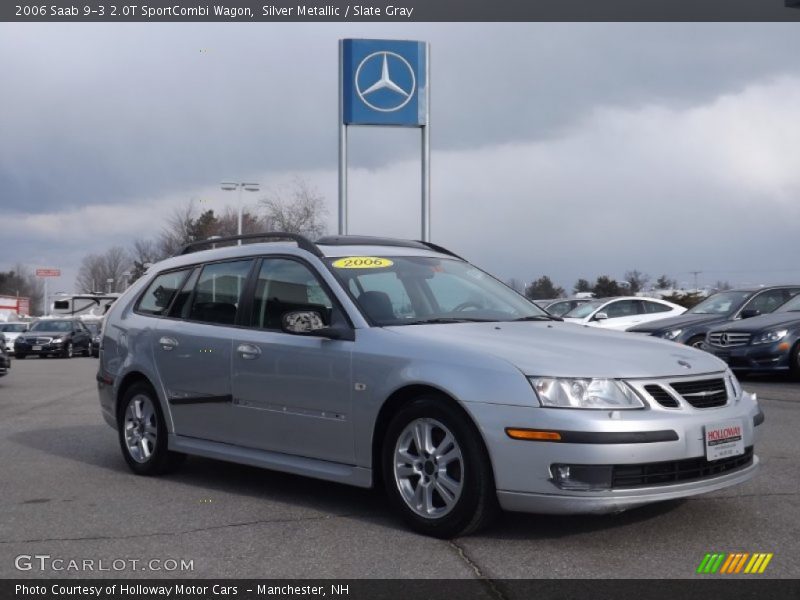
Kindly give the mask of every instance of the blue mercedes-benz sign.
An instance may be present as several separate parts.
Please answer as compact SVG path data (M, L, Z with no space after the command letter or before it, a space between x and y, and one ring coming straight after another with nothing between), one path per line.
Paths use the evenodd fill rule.
M411 41L342 39L341 55L342 109L342 120L345 125L386 125L419 127L427 124L427 96L426 43Z

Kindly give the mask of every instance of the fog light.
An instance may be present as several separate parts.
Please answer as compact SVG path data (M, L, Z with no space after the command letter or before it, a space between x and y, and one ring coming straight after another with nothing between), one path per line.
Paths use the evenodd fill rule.
M553 476L553 481L559 488L567 490L600 490L611 489L612 473L612 466L608 465L573 465L555 464L551 466L551 472Z

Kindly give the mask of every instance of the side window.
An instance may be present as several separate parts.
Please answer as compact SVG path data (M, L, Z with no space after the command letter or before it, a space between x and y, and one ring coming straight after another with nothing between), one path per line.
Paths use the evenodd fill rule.
M638 314L638 306L637 308L638 301L632 300L620 300L609 304L600 311L598 312L605 312L609 318L615 318L631 316Z
M262 263L256 285L251 324L257 328L278 330L282 330L282 321L284 314L295 311L310 310L318 312L326 325L330 325L333 304L330 298L311 269L296 260L281 258L265 258Z
M748 303L745 309L752 310L756 310L764 314L772 312L779 306L785 302L788 298L784 290L777 289L775 290L770 290L759 294Z
M230 262L209 264L204 267L198 279L188 318L195 321L227 325L231 325L235 323L240 301L240 297L253 260L241 260Z
M668 312L672 309L668 306L657 302L647 301L643 301L647 313L655 313Z
M171 317L186 319L189 315L189 310L191 306L189 300L198 280L201 268L195 268L182 287L171 307L169 315Z
M186 270L174 271L162 274L156 277L140 299L136 311L154 315L161 315L165 313L176 293L182 284L190 269L184 269Z

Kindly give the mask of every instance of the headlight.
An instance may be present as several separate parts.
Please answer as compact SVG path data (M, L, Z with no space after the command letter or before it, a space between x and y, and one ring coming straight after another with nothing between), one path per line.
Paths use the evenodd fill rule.
M632 390L622 383L612 379L567 379L538 377L529 379L543 407L591 409L635 409L645 407L642 401Z
M780 330L770 331L754 336L750 344L762 344L767 343L776 342L780 340L785 337L788 333L788 329L784 329Z
M740 400L742 393L742 389L740 384L738 380L732 371L728 369L725 374L725 378L729 384L730 388L729 392L736 401Z
M60 337L56 337L51 340L51 343L56 344L60 343L64 340Z
M664 339L670 340L674 340L682 333L682 329L675 329L671 330L668 330L660 336Z

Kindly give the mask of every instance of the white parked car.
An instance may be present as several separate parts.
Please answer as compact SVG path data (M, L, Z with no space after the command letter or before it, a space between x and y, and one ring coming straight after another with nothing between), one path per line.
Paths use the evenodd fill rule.
M14 340L23 332L27 331L29 324L22 322L9 322L7 323L0 323L0 332L3 333L6 341L7 350L12 353L14 349Z
M684 307L660 299L630 296L632 297L617 297L593 300L576 307L563 315L564 321L622 331L634 326L651 321L680 315L686 311Z

